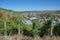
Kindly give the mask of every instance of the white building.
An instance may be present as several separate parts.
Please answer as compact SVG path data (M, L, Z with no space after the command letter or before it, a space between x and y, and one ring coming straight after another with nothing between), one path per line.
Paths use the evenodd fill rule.
M60 23L60 19L58 18L53 20L53 24L55 25Z
M38 19L36 17L31 17L30 20Z

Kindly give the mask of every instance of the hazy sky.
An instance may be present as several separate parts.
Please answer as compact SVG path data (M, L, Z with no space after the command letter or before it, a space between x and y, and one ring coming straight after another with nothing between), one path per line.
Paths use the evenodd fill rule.
M10 9L18 11L33 11L46 10L60 10L60 0L0 0L0 7L7 9Z

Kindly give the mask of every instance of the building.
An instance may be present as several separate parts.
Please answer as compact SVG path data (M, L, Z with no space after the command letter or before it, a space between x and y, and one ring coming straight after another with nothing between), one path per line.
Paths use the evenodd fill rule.
M35 17L31 17L30 20L34 20L38 18Z

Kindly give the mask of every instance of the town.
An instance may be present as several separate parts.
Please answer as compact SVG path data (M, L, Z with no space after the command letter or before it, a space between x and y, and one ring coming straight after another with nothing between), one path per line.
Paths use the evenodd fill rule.
M0 40L60 40L60 0L0 0Z

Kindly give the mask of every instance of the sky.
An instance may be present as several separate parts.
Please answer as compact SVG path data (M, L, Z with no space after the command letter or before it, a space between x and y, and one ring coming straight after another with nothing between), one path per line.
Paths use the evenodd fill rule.
M35 11L48 10L60 10L60 0L0 0L0 8L11 9L11 10L20 11Z

